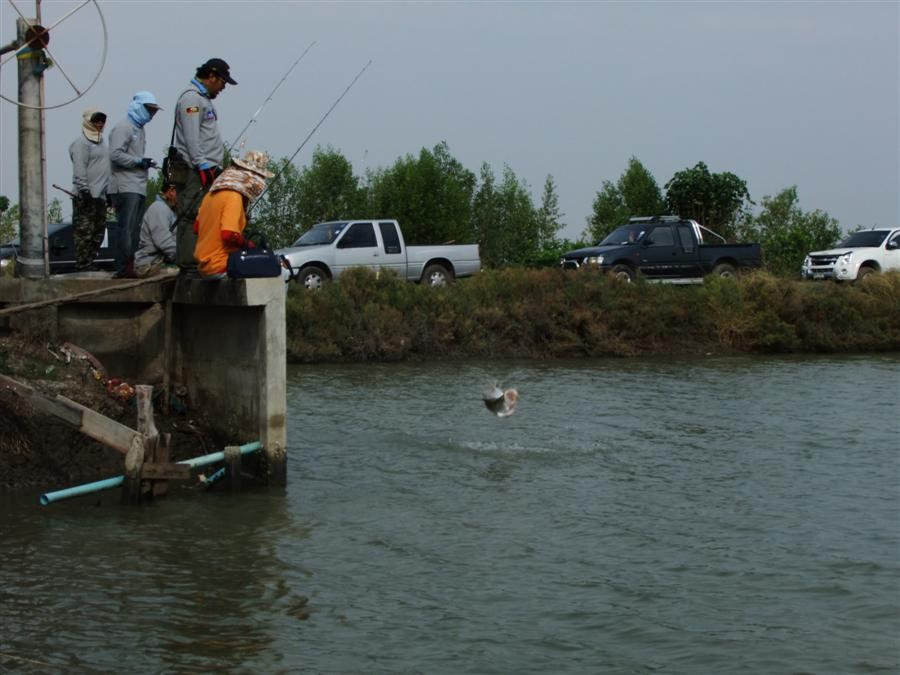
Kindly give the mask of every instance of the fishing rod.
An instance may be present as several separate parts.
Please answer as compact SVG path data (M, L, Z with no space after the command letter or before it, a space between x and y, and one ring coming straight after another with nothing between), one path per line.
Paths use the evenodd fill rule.
M78 196L73 192L68 190L54 183L53 182L52 187L59 190L63 192L72 198L76 198Z
M276 92L288 77L293 70L316 43L314 40L290 67L268 96L254 114L245 126L239 133L232 144L227 148L230 155L238 142L250 126L255 122L257 117L272 98Z
M297 149L283 165L281 169L268 181L266 187L249 208L247 212L249 214L267 192L269 187L292 161L302 149L316 131L349 91L372 63L371 58L366 65L360 70L343 92L335 101L309 133Z

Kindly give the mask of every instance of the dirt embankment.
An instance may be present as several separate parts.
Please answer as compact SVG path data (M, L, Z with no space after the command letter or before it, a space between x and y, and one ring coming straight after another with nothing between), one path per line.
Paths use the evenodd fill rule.
M56 489L122 474L125 456L84 435L71 426L53 416L36 409L31 402L4 386L0 386L0 489L25 488ZM117 380L108 385L96 377L89 361L81 358L67 358L60 346L17 335L0 336L0 373L24 383L49 396L61 395L132 428L137 424L134 398L128 396L128 382L123 387ZM159 404L163 395L155 395L155 423L161 433L172 433L172 460L183 459L219 449L202 421L193 418L177 397L170 399L171 408L169 416L162 415Z

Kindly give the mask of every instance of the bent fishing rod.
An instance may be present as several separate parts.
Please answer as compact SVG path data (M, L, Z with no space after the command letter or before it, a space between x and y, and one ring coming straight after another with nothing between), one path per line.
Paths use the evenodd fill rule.
M310 139L316 131L327 118L366 70L372 63L371 58L366 65L360 70L343 92L335 101L309 133L300 145L290 157L283 164L281 168L272 178L267 181L267 185L262 192L247 210L248 216L267 192L269 187L280 175L284 170L287 165L289 165Z
M244 134L255 121L264 108L287 78L293 70L316 43L316 40L310 44L290 67L268 96L254 114L245 126L239 133L232 144L228 148L228 153L232 154L235 147L241 139Z

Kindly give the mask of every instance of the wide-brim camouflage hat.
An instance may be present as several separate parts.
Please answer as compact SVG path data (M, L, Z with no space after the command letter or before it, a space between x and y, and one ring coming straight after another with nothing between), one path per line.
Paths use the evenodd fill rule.
M233 159L233 163L237 166L244 169L258 174L266 178L271 178L275 174L267 170L267 166L269 160L268 155L264 152L251 150L246 152L243 158L237 159Z

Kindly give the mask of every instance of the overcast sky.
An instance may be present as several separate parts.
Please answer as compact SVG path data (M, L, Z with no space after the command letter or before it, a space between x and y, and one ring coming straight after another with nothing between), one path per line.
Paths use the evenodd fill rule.
M200 64L213 55L226 59L239 86L227 88L215 102L226 144L234 139L302 51L313 41L317 43L278 90L247 133L246 148L263 149L275 157L289 157L367 61L374 62L296 158L297 165L309 164L315 145L330 145L348 157L358 175L446 140L453 156L475 173L487 161L499 177L505 163L531 187L537 205L547 173L554 176L569 237L581 234L603 180L616 181L634 155L652 172L661 188L678 171L704 161L713 172L731 171L746 181L754 201L796 184L803 210L824 209L847 229L858 225L897 225L900 220L900 6L899 2L319 2L102 0L98 4L109 33L106 62L98 82L81 99L46 113L48 184L72 185L68 144L79 134L82 109L95 105L109 114L110 125L123 117L133 92L150 89L165 109L147 126L148 150L159 161L171 135L173 103ZM102 23L92 2L51 33L50 52L80 88L87 86L101 63ZM0 100L0 193L18 202L18 156L15 106ZM56 68L46 76L46 104L63 103L75 94ZM43 0L43 24L48 25L82 2ZM0 8L0 44L15 37L15 10L4 0ZM0 94L16 98L15 60L0 67ZM34 15L34 0L14 0L23 13Z

